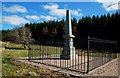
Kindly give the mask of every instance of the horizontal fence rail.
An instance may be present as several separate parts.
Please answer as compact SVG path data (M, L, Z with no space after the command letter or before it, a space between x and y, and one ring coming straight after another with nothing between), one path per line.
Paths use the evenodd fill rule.
M89 54L88 58L93 60L91 62L89 59L89 64L88 71L89 71L98 67L105 64L110 61L116 58L117 58L117 42L115 41L101 39L93 38L88 37L88 56Z
M64 44L64 40L51 40L47 41L45 40L35 41L29 44L30 50L29 48L28 58L29 56L29 61L33 62L37 62L43 64L52 66L62 68L79 72L86 73L108 62L117 57L116 50L116 44L118 44L114 41L105 40L93 38L88 37L90 38L88 38L74 39L73 43L75 48L75 59L69 60L64 59L60 58L60 56L63 50Z

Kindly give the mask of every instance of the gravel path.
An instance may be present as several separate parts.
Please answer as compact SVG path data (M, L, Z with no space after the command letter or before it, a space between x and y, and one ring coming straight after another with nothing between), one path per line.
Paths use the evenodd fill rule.
M89 78L91 76L107 76L109 78L113 77L111 76L116 76L120 75L120 66L119 68L120 64L120 59L115 59L111 61L93 70L86 74L85 74L78 72L68 70L60 68L59 68L52 66L42 64L38 62L33 61L35 62L30 62L26 60L16 60L23 63L25 63L38 67L43 67L43 66L51 70L59 72L69 74L67 75L81 76L85 77L86 78L87 75L88 77Z

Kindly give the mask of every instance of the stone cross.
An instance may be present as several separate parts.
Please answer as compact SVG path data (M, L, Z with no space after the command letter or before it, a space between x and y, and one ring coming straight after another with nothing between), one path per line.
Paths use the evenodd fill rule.
M61 59L70 60L75 59L75 47L73 47L73 38L76 37L72 35L72 30L71 21L70 10L67 10L66 13L66 29L64 37L64 45L62 53L60 56Z

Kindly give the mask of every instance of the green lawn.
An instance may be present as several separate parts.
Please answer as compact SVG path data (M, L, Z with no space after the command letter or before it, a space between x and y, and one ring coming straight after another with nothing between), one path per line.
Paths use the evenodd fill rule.
M38 45L32 45L30 46L31 50L29 50L30 56L34 56L32 57L38 56L51 55L56 54L54 55L59 54L61 53L63 49L59 47L48 46Z
M47 75L49 76L54 75L58 75L58 73L56 73L45 68L38 68L25 64L22 63L22 64L19 62L11 60L12 58L27 57L28 55L28 50L24 50L10 49L4 49L6 50L2 51L2 75L5 76L44 76L42 75L46 76L44 75L48 76ZM15 47L11 46L12 48L16 48L17 45L17 49L18 48L20 48L18 46L21 46L21 44L14 44L14 46ZM10 42L7 46L7 47L11 45L11 44Z
M117 57L120 58L120 53L119 54L118 52Z
M26 51L28 50L19 50L9 49L11 50L7 49L3 51L2 54L2 75L5 76L19 76L30 75L31 73L29 72L34 72L38 71L34 68L29 67L31 66L25 64L21 64L18 62L11 60L11 58L26 57L28 52Z
M6 42L2 45L6 48L11 49L24 49L24 45L22 44L18 44L7 42Z

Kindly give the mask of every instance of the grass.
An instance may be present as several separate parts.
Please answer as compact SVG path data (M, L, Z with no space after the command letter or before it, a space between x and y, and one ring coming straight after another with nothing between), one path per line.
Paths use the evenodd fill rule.
M59 47L46 46L40 45L32 45L30 46L31 50L28 51L30 51L30 55L33 56L38 56L51 55L56 54L54 55L59 54L61 53L63 49Z
M7 49L24 49L24 45L22 44L18 44L7 42L6 42L2 45Z
M29 68L29 66L24 64L19 64L21 63L17 62L10 59L13 58L23 57L27 56L27 52L28 54L27 50L19 50L9 49L11 50L7 49L3 51L2 54L2 75L5 76L21 76L29 74L29 70L30 71L32 72L36 70L33 68Z
M2 54L3 55L2 58L14 58L23 57L27 57L28 53L28 50L17 50L11 49L7 49L3 51Z
M119 54L118 52L117 57L120 58L120 53Z
M87 56L88 55L88 51L86 50L77 49L76 52L77 55L78 53L78 56ZM96 57L101 57L101 54L105 54L103 53L102 53L95 51L89 51L89 56Z
M45 68L37 68L27 64L23 64L22 62L22 64L19 62L11 60L12 58L27 57L28 55L28 50L22 49L21 50L15 49L13 48L23 48L23 45L21 44L10 43L5 47L11 48L11 47L14 49L6 49L3 51L2 52L2 75L5 76L44 76L42 75L46 76L44 75L49 76L56 76L54 75L59 76L64 76L58 73L56 73ZM46 46L42 46L34 45L31 47L32 49L36 54L33 55L36 56L38 55L37 53L40 55L45 55L47 53L48 55L52 54L56 53L54 54L60 54L58 53L62 52L62 48L56 47ZM85 55L83 54L87 55L87 53L84 53L84 50L77 50L78 53L77 54L81 55ZM100 54L91 53L95 55L91 55L93 56L97 55L97 56ZM39 52L38 53L37 50L33 50L34 49L42 50ZM118 58L120 58L120 52L118 55Z
M112 53L112 55L108 52L104 51L98 51L92 50L94 51L90 50L89 52L89 56L92 57L112 57L110 56L116 55L116 53ZM76 54L79 56L87 56L88 55L87 50L76 49ZM120 53L118 53L117 56L117 58L120 58Z
M4 49L6 50L2 51L2 76L56 76L54 75L59 76L64 76L60 74L49 70L45 68L37 68L30 65L21 63L16 61L10 60L13 58L23 57L27 57L28 55L28 50L24 50L10 49ZM18 47L19 45L21 49L21 45L19 44L14 44L14 47L13 47L13 43L10 43L6 46L8 47L8 45L10 46L11 44L13 48L20 48Z

